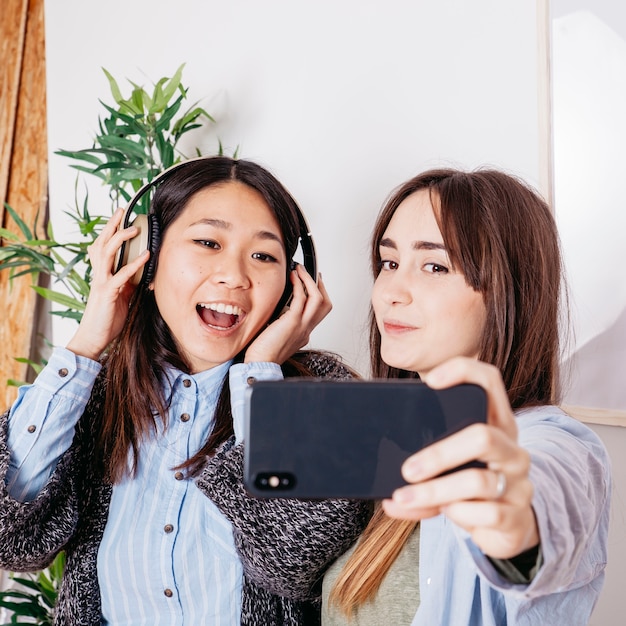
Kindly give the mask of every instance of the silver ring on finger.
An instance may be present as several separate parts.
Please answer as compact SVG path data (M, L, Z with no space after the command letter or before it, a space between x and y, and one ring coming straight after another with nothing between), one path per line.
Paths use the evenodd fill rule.
M496 494L494 499L497 500L501 499L506 491L507 487L507 482L506 475L501 471L497 471L496 474L497 481L496 484Z

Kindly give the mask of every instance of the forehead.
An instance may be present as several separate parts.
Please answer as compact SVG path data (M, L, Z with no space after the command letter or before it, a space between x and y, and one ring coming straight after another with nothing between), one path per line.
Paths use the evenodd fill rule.
M424 240L436 242L442 242L443 238L435 214L435 210L432 203L431 194L427 188L415 192L403 200L398 206L390 220L382 238L390 237L396 240Z
M198 191L192 195L179 215L177 221L182 217L182 223L204 218L221 220L224 224L233 227L248 227L255 229L264 224L264 230L273 230L282 237L282 230L275 213L258 190L238 181L229 181L215 184Z

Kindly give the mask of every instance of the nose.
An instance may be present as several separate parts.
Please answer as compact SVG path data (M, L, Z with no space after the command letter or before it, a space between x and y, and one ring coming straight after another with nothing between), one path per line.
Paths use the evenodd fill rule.
M381 272L377 278L374 287L374 292L379 299L387 305L400 304L409 304L412 300L412 296L408 277L399 269L392 272Z
M250 287L252 282L248 273L244 255L234 251L231 253L225 253L220 256L219 260L211 272L211 280L216 284L221 284L233 289L241 288L246 289Z

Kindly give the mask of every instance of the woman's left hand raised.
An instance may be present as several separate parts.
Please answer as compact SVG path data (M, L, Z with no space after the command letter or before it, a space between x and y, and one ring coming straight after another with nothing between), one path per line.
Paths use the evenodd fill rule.
M298 264L290 275L293 287L293 296L288 308L280 316L263 330L246 350L244 361L249 362L265 361L281 364L296 352L308 343L311 332L328 314L333 307L320 274L317 282L311 277L303 266Z
M494 558L509 559L537 545L540 539L532 505L533 487L529 479L530 455L517 444L517 426L500 373L494 366L464 357L456 357L435 368L423 380L432 388L443 388L462 383L474 383L484 388L487 394L487 423L473 425L425 448L407 459L402 468L403 476L409 485L395 491L392 498L383 502L384 510L389 516L402 519L418 520L442 514L469 532L476 545L486 554ZM488 467L464 469L444 476L439 474L474 460L483 461Z

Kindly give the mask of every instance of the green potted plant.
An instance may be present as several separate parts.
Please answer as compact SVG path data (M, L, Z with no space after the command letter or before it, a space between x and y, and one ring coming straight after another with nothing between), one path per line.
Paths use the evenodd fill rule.
M26 623L44 626L53 626L53 612L61 582L65 563L65 554L60 552L50 567L40 572L20 575L12 573L9 577L17 587L4 591L0 591L0 607L11 614L11 622L3 622L2 626ZM28 621L21 621L24 617Z
M160 78L150 93L134 82L129 97L124 97L115 79L105 69L115 107L101 102L107 114L99 119L98 132L91 147L79 150L60 150L55 152L72 160L72 167L79 171L77 182L82 174L94 175L108 188L112 208L126 204L140 187L159 173L184 158L177 144L185 134L215 121L204 109L194 104L182 110L188 91L182 84L182 64L172 77ZM0 228L3 244L0 248L0 271L9 271L11 279L28 273L34 278L32 288L43 298L61 307L50 314L80 321L89 293L91 278L91 268L86 249L97 237L109 216L92 213L88 205L88 191L82 200L76 197L74 210L67 212L77 227L79 240L64 242L55 239L52 223L27 225L11 207L4 205L17 230ZM15 588L0 592L0 608L10 612L11 620L8 624L52 624L54 607L64 568L64 556L62 552L48 569L34 574L10 574ZM37 374L46 362L17 357L20 361L28 363ZM145 202L136 207L137 212L146 212L148 208ZM6 381L11 385L21 385L24 381ZM223 153L220 143L218 152Z

